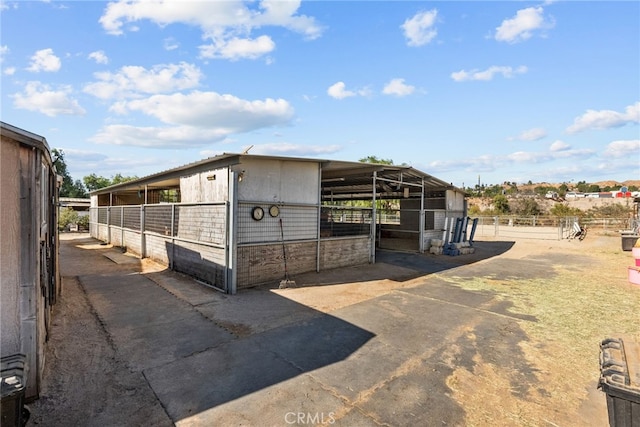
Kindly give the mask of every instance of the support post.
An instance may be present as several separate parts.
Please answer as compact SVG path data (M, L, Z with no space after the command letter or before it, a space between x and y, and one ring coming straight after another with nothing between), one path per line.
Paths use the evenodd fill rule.
M238 203L237 199L238 191L238 172L229 169L228 178L228 186L227 217L226 270L227 271L226 278L225 291L230 294L236 294L237 290L237 215Z
M107 207L107 242L105 243L110 244L111 242L111 226L110 222L111 212L111 205Z
M419 252L423 254L425 250L424 237L425 222L424 199L424 177L421 181L421 200L420 204L419 225Z
M317 237L316 260L316 272L320 272L321 258L321 224L322 202L322 165L323 164L319 163L318 178L318 200L317 223Z
M141 243L141 248L140 252L141 259L146 258L146 245L145 222L145 205L141 205L140 210L140 221Z
M376 220L377 216L376 203L377 172L375 170L373 173L372 209L372 213L370 235L371 240L370 259L370 263L374 264L376 255Z
M171 254L169 260L169 267L172 271L174 269L175 247L174 231L175 211L175 204L171 204L171 220L170 225L171 227L169 237L170 235L171 241Z

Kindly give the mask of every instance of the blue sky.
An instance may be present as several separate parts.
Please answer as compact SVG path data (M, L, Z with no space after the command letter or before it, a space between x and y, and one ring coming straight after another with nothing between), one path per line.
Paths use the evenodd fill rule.
M640 179L640 2L416 1L139 1L1 1L1 120L46 137L51 147L64 150L70 176L77 180L92 173L107 177L117 174L144 176L219 154L241 152L253 145L249 153L311 157L354 161L370 155L407 164L459 186L508 181L560 182Z

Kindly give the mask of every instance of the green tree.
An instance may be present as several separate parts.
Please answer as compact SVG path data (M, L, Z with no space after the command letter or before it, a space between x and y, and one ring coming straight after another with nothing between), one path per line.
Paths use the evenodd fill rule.
M614 204L609 204L592 208L587 212L588 216L592 217L603 218L609 217L610 218L628 218L633 211L630 207L625 206L620 203L612 203Z
M468 215L471 216L478 216L482 214L482 211L478 205L470 205L468 209Z
M376 156L371 155L364 158L359 159L359 162L366 163L381 164L392 165L394 164L392 159L385 159L379 158Z
M494 197L498 195L502 195L503 193L503 189L501 185L496 185L485 187L483 190L483 196L486 197Z
M63 150L54 148L52 151L52 159L58 175L62 176L62 183L59 194L60 197L82 198L86 198L87 194L85 188L79 179L74 182L68 171L66 162L64 158L65 155Z
M526 198L518 201L516 205L513 210L518 214L528 216L535 216L540 214L542 210L534 198Z
M589 187L590 185L584 181L579 181L576 185L577 191L580 192L585 193L589 191Z
M573 216L583 216L584 213L578 208L573 208L567 205L560 203L556 203L550 210L550 214L554 216L560 217Z
M103 176L98 176L94 173L83 178L84 184L89 192L93 191L110 186L134 180L139 178L136 176L125 176L119 173L118 173L111 178L101 177Z
M566 184L565 182L558 187L558 192L561 197L564 197L568 191L569 190L567 185Z
M505 214L510 212L510 208L509 203L507 197L501 194L497 195L493 198L493 206L496 212L500 214Z
M138 177L134 175L135 176L125 176L119 173L118 173L111 178L111 184L109 185L114 185L134 180L138 179Z
M84 184L89 192L102 188L109 186L111 182L108 178L98 176L94 173L91 174L83 178Z

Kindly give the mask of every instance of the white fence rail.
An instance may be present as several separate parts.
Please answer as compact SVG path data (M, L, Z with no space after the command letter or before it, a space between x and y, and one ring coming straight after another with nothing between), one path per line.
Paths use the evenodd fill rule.
M538 216L489 216L479 217L475 238L485 237L517 238L551 240L560 240L570 237L575 222L588 229L596 229L615 232L625 229L629 229L632 225L633 220L628 218L589 218Z

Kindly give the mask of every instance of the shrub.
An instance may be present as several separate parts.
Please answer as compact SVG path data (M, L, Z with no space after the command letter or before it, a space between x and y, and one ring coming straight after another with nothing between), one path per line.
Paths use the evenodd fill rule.
M77 222L79 229L84 230L88 230L89 228L89 215L83 215L78 217L78 221Z
M67 229L70 224L77 224L79 220L79 214L71 208L67 207L63 209L60 209L58 219L58 229L61 231Z

